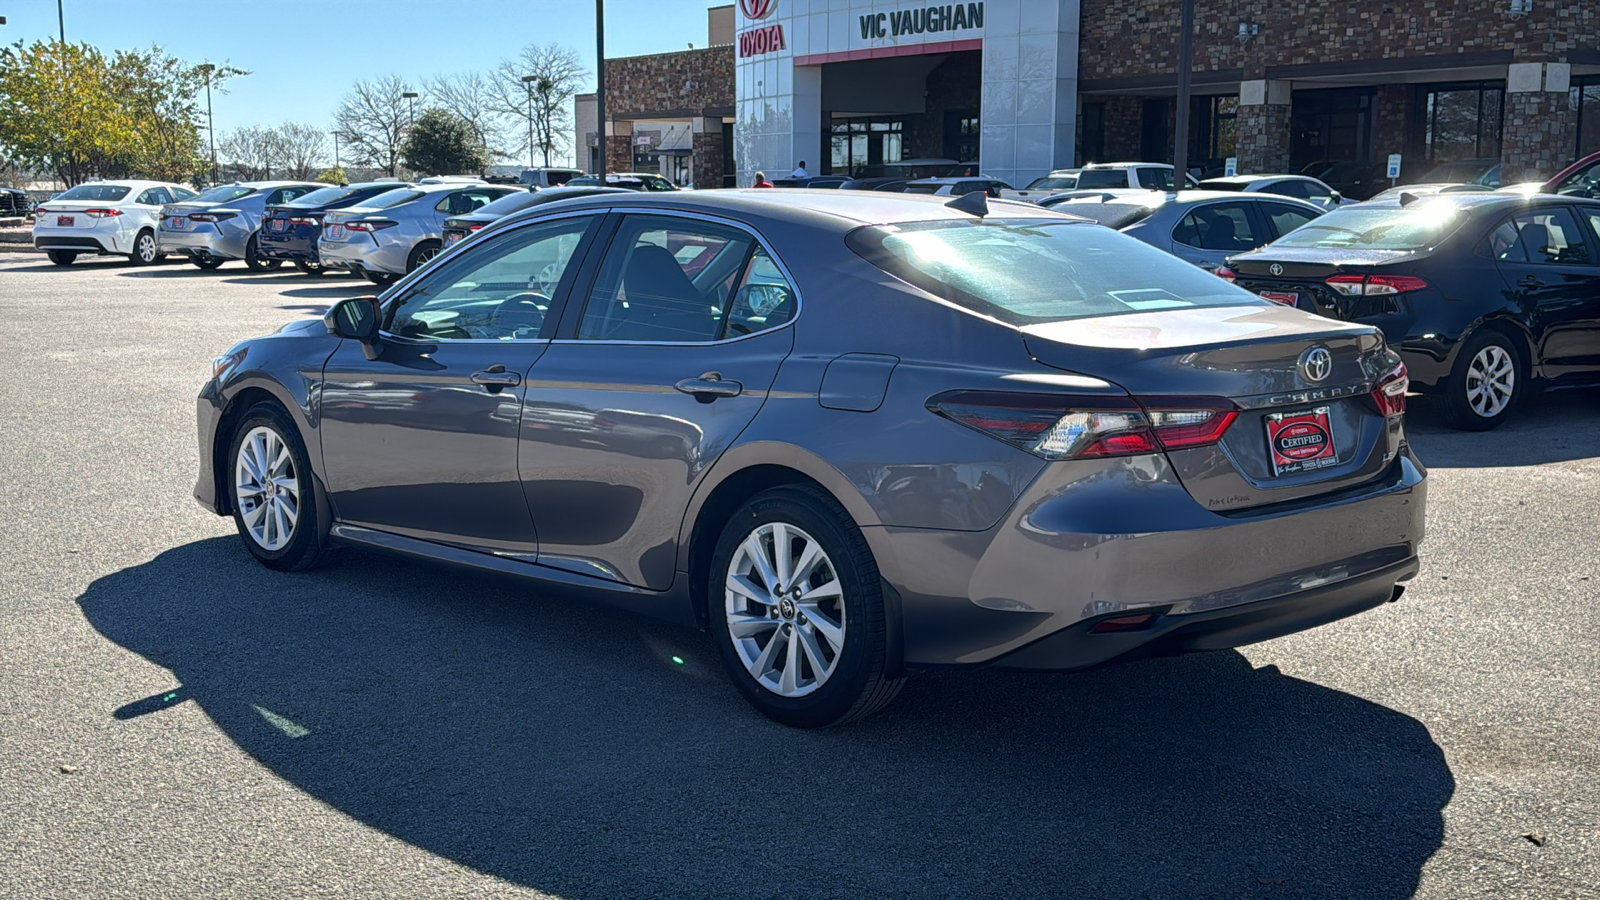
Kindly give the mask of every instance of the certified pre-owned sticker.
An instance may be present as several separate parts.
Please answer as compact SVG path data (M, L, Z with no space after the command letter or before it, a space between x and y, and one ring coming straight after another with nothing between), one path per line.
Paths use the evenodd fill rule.
M1284 475L1313 470L1337 464L1337 457L1330 424L1329 407L1319 407L1295 412L1269 414L1266 418L1268 444L1275 475Z

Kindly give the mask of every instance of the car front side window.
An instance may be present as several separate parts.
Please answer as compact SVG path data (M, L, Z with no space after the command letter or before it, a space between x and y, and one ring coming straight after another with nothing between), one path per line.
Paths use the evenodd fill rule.
M1573 217L1562 209L1547 209L1519 213L1496 229L1491 237L1497 258L1507 261L1540 264L1590 264L1592 260L1584 237Z
M568 273L594 217L578 216L525 226L498 236L451 259L415 288L403 294L389 312L386 331L399 337L420 340L527 340L541 337L551 304Z

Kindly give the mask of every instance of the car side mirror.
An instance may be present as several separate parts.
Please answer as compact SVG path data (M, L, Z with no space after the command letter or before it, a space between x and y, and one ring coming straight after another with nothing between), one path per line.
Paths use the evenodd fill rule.
M1342 202L1343 198L1340 192L1336 190L1331 190L1330 195L1331 199L1336 203Z
M324 316L324 323L329 333L340 338L359 341L368 360L376 359L381 349L380 334L381 316L378 298L372 294L338 301Z

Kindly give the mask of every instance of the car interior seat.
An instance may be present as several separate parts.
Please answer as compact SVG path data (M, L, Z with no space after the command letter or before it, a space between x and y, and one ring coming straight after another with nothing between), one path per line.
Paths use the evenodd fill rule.
M657 245L640 243L631 251L622 279L622 286L628 305L628 315L607 337L614 340L699 341L714 339L719 323L705 300L668 250Z

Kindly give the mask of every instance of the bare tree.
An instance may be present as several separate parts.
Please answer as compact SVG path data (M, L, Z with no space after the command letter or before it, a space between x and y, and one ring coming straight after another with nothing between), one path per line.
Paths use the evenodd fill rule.
M221 135L218 140L218 153L224 161L224 168L231 168L241 180L262 180L270 177L281 156L276 130L268 127L246 126Z
M469 124L489 160L507 158L511 155L504 150L505 146L515 139L517 132L497 104L492 79L476 71L451 75L435 76L425 82L431 105L444 108Z
M326 154L329 145L326 134L314 125L289 122L279 126L275 131L278 153L277 166L284 178L299 179L311 179L321 168L320 161Z
M352 157L355 161L380 167L391 177L397 176L400 166L401 148L410 120L410 101L402 95L409 89L398 76L390 75L369 81L358 81L344 98L336 114L337 129L344 135Z
M501 112L520 118L527 128L521 147L528 149L531 157L536 152L542 152L545 166L549 166L551 154L565 149L572 118L571 101L588 75L575 52L558 44L528 45L514 58L503 60L493 74L495 101Z

